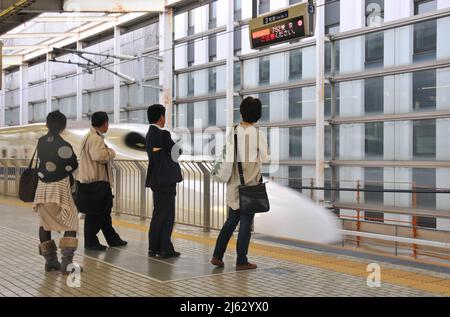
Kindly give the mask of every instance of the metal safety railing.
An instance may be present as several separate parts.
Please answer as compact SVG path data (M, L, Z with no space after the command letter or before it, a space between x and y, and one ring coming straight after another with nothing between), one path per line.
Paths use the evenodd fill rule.
M447 219L450 225L450 211L435 210L419 207L419 194L450 194L450 189L423 188L413 183L392 182L394 189L384 181L384 188L374 188L369 186L382 185L375 182L364 181L365 189L359 180L340 180L347 187L316 187L313 178L293 178L271 177L271 180L301 190L305 196L315 199L318 191L327 191L329 197L324 202L330 209L343 211L347 213L335 213L342 223L343 235L342 246L347 246L370 249L378 248L399 255L407 254L414 257L425 256L450 260L450 230L439 230L435 228L425 228L417 221L421 217L431 217ZM227 217L226 184L216 182L211 177L212 162L200 161L180 161L184 182L177 184L176 209L176 223L199 227L206 231L221 228ZM153 209L153 199L151 190L145 187L148 161L118 160L112 162L114 203L113 212L144 218L151 218ZM28 166L30 160L20 159L0 159L0 194L17 197L20 176ZM408 194L410 201L409 206L388 206L382 203L373 205L365 203L364 194L375 192L399 195ZM345 199L333 197L329 192L347 193ZM382 219L365 211L374 211L383 213ZM394 215L411 217L404 220Z
M415 258L419 256L450 261L450 206L446 206L446 210L439 210L430 206L422 206L423 195L450 195L450 188L435 188L418 185L414 182L351 180L340 179L334 182L328 181L328 186L321 187L315 186L315 178L291 178L272 176L271 180L287 185L301 192L312 200L316 200L319 192L329 193L321 202L336 213L342 224L343 230L342 247L348 246L392 253L396 255L409 255ZM365 195L374 193L390 195L390 200L393 204L385 204L384 200L372 203ZM434 227L420 222L421 219L435 219ZM445 225L438 228L436 219L441 219ZM401 203L396 202L402 196ZM332 193L340 193L339 197ZM339 187L343 183L346 187Z
M226 198L226 185L215 181L210 176L212 163L203 161L184 161L180 163L184 181L177 185L176 208L176 223L200 227L207 231L214 229L220 229L227 217ZM112 162L113 179L112 183L113 193L115 197L113 211L118 214L124 214L146 218L151 218L153 209L153 198L150 189L145 187L148 161L124 160L117 160ZM6 196L17 197L19 185L20 176L28 166L30 160L22 159L0 159L0 193Z
M206 231L213 229L220 229L227 217L226 206L226 184L215 182L210 176L212 163L203 161L182 161L180 163L184 181L177 185L176 208L176 222L180 224L184 224L201 227ZM115 201L114 212L147 218L152 217L153 203L153 198L150 189L145 187L145 183L147 171L147 161L136 161L116 160L112 164L114 179L113 186Z

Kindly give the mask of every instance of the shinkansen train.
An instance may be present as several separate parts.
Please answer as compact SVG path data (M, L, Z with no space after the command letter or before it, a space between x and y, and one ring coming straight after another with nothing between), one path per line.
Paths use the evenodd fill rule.
M309 199L296 191L273 182L268 182L267 187L271 208L269 213L256 215L254 229L256 233L277 237L320 243L334 243L341 240L340 222L329 210L322 208ZM147 155L145 149L145 137L149 125L139 124L111 124L105 139L106 144L117 152L116 160L143 161L147 160ZM35 149L38 139L48 132L44 124L32 124L23 126L0 128L0 159L30 159ZM68 126L61 136L71 143L76 153L80 151L81 141L90 128L89 122L68 122ZM185 178L184 182L179 185L185 188L189 186L188 195L196 196L196 192L202 188L201 184L192 184L200 181ZM140 185L138 181L126 182L123 186L133 186L133 190L125 188L122 192L134 193ZM200 213L198 204L196 205L195 199L188 199L190 211ZM226 208L213 205L213 209L222 213L226 213ZM199 158L182 156L180 160L194 160ZM212 205L221 200L217 197L211 197ZM128 201L136 200L135 196L129 196ZM217 191L211 191L213 196L217 194ZM176 139L176 135L172 136Z

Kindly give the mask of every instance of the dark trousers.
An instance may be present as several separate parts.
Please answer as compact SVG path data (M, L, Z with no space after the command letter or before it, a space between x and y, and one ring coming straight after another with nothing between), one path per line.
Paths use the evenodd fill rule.
M94 246L100 243L97 235L101 229L108 244L113 244L120 240L120 236L116 232L112 225L111 210L101 214L86 214L84 228L85 246Z
M149 238L149 252L170 253L174 251L174 248L171 239L175 218L175 207L176 185L168 187L153 190L153 198L154 208L152 218L150 225Z
M229 241L239 222L240 222L240 226L238 235L236 252L237 250L237 265L243 265L248 263L247 255L251 236L251 229L254 217L254 214L241 213L239 210L234 210L229 207L229 213L228 218L221 230L217 239L215 249L213 255L218 258L222 260L226 250Z

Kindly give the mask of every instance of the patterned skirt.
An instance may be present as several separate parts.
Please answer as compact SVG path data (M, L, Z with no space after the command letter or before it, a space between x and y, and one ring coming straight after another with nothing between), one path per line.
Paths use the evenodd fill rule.
M69 176L64 179L56 182L46 183L39 180L35 198L33 206L33 210L39 214L40 218L40 225L43 226L45 231L57 231L61 232L70 231L78 231L78 213L72 197Z

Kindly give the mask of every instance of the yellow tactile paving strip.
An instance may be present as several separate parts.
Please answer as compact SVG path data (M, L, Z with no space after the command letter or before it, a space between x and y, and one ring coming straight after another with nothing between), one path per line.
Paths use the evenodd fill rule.
M366 269L369 262L363 262L348 260L329 255L311 253L302 251L255 243L251 243L249 251L254 254L292 262L298 264L320 268L335 272L347 274L354 276L367 278L368 274ZM443 278L411 271L407 271L396 269L382 269L381 274L382 282L408 287L419 290L442 295L450 296L450 279ZM215 246L215 239L177 232L174 232L173 236L179 239L183 239L212 246ZM124 227L146 232L149 230L146 226L119 220L113 220L114 224L120 227ZM236 241L233 238L230 242L231 247L235 246Z

